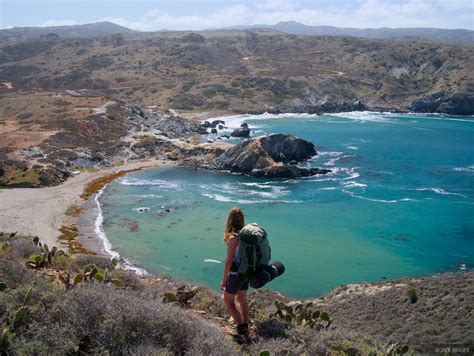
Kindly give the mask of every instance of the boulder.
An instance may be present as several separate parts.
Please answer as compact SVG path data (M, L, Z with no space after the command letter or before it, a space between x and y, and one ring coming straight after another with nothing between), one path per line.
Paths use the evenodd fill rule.
M224 129L224 127L221 123L220 125L219 123L218 128L220 130Z
M263 148L274 161L287 163L291 161L301 162L310 158L317 154L314 145L310 142L292 135L280 134L274 134L260 138L261 145Z
M307 160L317 154L313 144L310 142L292 135L282 134L275 134L258 138L242 142L228 149L221 155L214 160L213 167L219 170L229 170L232 172L246 174L257 177L276 178L293 178L309 176L317 174L325 174L331 171L329 170L314 168L305 168L299 167L294 163Z
M208 132L206 128L201 126L202 127L197 127L195 130L196 133L201 134L207 134Z
M211 133L215 134L219 133L218 132L216 128L212 128L211 131Z
M211 123L208 121L204 121L204 123L200 124L203 126L201 127L207 128L211 127Z
M248 128L242 128L242 127L234 130L231 134L232 137L249 137L250 135L250 129Z
M211 127L215 128L216 126L221 124L224 125L225 123L225 121L219 120L214 120L211 124L210 123Z
M239 126L242 128L249 128L248 124L244 122L245 123L243 123Z

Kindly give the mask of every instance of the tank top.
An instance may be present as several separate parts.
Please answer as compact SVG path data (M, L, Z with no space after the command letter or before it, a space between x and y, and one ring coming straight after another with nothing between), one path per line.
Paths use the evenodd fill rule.
M236 262L237 260L237 256L238 248L236 248L234 252L233 260L230 268L230 272L238 272L238 266ZM234 233L232 235L238 238L239 238L238 234ZM229 245L228 248L229 250Z

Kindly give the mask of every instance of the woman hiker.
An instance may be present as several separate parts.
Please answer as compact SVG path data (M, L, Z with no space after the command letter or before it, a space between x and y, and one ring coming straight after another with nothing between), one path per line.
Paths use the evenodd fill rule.
M224 293L224 301L237 327L237 334L248 337L249 332L248 328L249 318L249 308L247 300L247 293L249 286L249 280L244 276L238 276L238 267L235 261L235 256L239 242L239 232L245 226L243 213L241 209L237 208L232 208L229 213L224 232L224 241L228 246L223 278L221 284L221 289ZM236 305L235 300L237 300L239 306L239 310Z

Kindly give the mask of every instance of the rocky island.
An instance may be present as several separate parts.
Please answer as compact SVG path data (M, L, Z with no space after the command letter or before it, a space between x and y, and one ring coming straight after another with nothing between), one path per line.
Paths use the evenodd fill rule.
M292 135L278 134L274 134L242 142L227 150L214 160L213 167L219 170L229 170L229 172L247 174L254 177L277 178L294 178L330 173L329 169L309 168L298 167L297 163L304 161L318 154L317 153L312 143Z

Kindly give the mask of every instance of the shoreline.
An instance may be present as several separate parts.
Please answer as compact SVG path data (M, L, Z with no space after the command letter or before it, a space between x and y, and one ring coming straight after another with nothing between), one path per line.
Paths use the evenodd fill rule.
M0 190L0 198L2 202L0 209L0 229L9 232L17 231L21 234L36 236L42 241L50 246L57 246L74 244L79 246L77 251L72 248L73 252L90 252L112 258L115 257L120 258L120 263L124 268L129 269L140 275L146 275L147 271L134 265L129 261L120 257L119 253L113 249L102 228L102 222L103 218L99 201L101 195L109 183L126 174L136 171L176 165L175 161L147 159L126 162L110 168L105 168L91 172L86 171L76 176L71 177L64 183L58 187L35 188L16 188ZM255 115L249 114L237 114L239 115L210 116L206 119L229 119L238 123ZM296 113L282 114L267 113L259 115L261 119L276 118L286 115L292 117L311 116L315 114L300 114ZM76 232L70 240L61 238L60 229L74 227ZM80 211L76 215L67 212L72 208L76 208ZM15 217L14 223L6 222L11 216ZM378 112L364 111L361 113L380 113ZM344 113L336 113L331 115L340 115ZM9 210L16 210L13 214ZM460 271L449 271L455 273Z
M140 170L172 165L176 163L169 161L149 159L145 160L129 161L119 165L90 172L86 171L70 178L60 186L39 188L13 188L0 190L0 198L2 202L0 206L0 231L15 232L27 236L38 236L41 241L51 247L55 246L70 245L71 241L79 244L85 240L79 238L80 230L76 227L84 214L87 214L90 207L89 202L105 185L127 173ZM99 248L92 248L98 244L98 238L87 239L97 241L93 243L88 243L83 247L95 253L101 253Z

